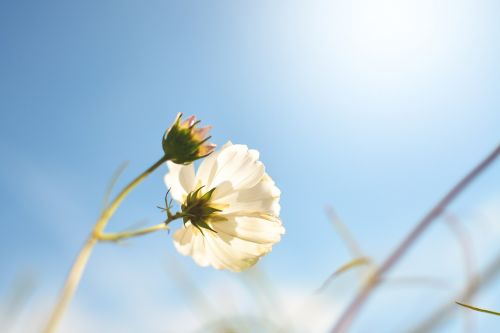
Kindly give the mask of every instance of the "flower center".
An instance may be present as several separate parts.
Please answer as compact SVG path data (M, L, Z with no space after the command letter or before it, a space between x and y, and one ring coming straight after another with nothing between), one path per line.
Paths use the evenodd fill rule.
M210 205L210 200L212 195L216 188L213 188L207 192L201 195L201 189L204 187L202 186L194 191L189 193L185 201L181 206L183 217L183 221L185 225L189 220L192 225L196 227L203 235L203 228L216 232L217 231L213 230L207 222L215 217L217 213L222 210L214 207L214 205ZM220 217L216 217L219 219Z

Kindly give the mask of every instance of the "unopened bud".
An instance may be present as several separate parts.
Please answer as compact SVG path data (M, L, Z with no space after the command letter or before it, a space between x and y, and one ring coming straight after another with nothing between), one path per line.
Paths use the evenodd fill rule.
M166 155L168 155L171 161L178 164L188 164L198 159L205 157L215 150L215 144L206 142L212 137L207 135L212 126L208 126L200 128L195 127L201 121L197 121L194 115L181 122L182 113L179 113L176 118L172 126L168 129L164 135L162 142L163 149Z

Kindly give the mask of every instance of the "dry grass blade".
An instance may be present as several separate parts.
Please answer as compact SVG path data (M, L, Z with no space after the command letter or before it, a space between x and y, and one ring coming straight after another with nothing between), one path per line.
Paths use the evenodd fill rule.
M454 302L459 305L476 311L490 314L498 316L500 316L500 312L496 312L491 310L486 309L473 306L468 304L463 303L456 301L458 302Z
M356 258L343 265L331 274L328 278L323 284L316 292L316 293L320 293L324 291L333 280L337 277L348 271L352 270L354 268L365 265L370 265L372 262L370 258L366 257L359 257L361 258Z

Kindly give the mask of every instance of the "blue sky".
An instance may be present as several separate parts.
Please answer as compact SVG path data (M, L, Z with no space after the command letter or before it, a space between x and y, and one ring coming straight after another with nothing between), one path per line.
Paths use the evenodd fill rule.
M19 316L34 318L31 329L36 330L55 298L69 266L98 215L104 191L115 169L124 161L130 162L118 185L122 185L161 156L161 135L178 112L197 115L204 123L213 125L213 141L220 145L230 140L259 150L268 171L282 191L282 217L288 233L259 266L282 294L285 305L306 298L332 271L350 259L350 254L325 217L324 206L331 203L368 253L380 261L438 199L500 142L500 5L494 1L357 1L181 1L45 1L1 2L0 13L0 145L3 155L0 171L1 226L5 236L1 244L0 297L7 299L14 281L28 272L35 278L35 293ZM182 321L204 321L190 313L193 307L165 266L178 264L218 308L229 298L244 311L255 311L253 295L242 286L246 277L199 267L174 251L169 235L159 234L130 241L127 246L104 245L97 247L63 329L133 332L141 330L178 332L189 331ZM460 248L443 223L434 226L393 275L440 276L450 286L439 292L422 285L379 291L353 330L361 333L368 327L398 333L412 312L424 304L421 296L438 304L464 285ZM474 241L478 267L498 253L500 207L500 163L488 170L450 209L461 219ZM108 227L114 231L140 223L158 223L163 217L155 207L163 202L165 167L153 175L128 198ZM355 273L340 280L325 297L321 321L328 328L358 282ZM482 305L498 309L498 282L475 300ZM475 315L479 333L498 324L497 318ZM390 318L380 319L380 308L397 305ZM453 318L448 329L453 333L461 323L459 316ZM26 331L20 319L15 329Z

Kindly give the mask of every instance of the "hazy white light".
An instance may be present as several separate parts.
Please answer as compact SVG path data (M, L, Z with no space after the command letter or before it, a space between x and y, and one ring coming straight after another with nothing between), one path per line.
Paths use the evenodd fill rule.
M381 61L386 62L395 60L421 53L422 50L431 51L435 43L435 28L436 24L435 11L430 3L426 1L382 0L378 1L356 1L352 3L351 12L348 16L350 20L351 37L353 49L366 56L376 58Z

